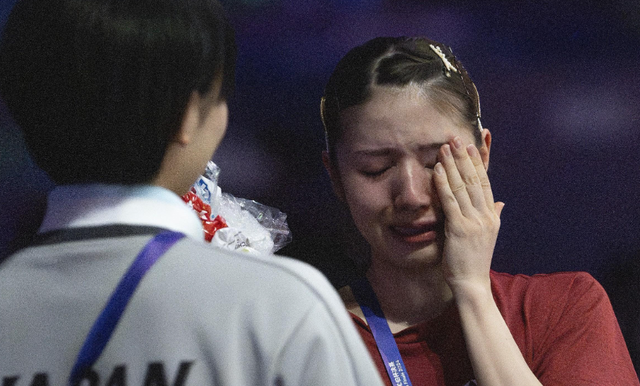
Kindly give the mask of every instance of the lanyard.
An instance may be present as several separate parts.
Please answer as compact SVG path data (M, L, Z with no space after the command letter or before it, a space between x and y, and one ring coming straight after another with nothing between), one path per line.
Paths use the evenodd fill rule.
M385 366L386 370L391 382L395 386L412 386L407 372L396 343L376 296L370 284L366 278L360 278L350 285L354 295L361 308L374 337L377 347Z
M137 286L145 274L158 259L174 244L184 236L181 232L165 231L158 234L148 242L138 255L125 274L124 274L98 318L94 323L79 353L69 378L69 385L78 385L84 374L96 362L109 340Z

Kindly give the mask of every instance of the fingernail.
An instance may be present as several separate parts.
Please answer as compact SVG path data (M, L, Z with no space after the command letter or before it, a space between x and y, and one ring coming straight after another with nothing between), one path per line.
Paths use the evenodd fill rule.
M448 144L444 144L442 148L445 156L451 156L451 150L449 145Z
M472 144L471 144L467 146L467 150L468 154L472 157L476 157L478 155L478 151L476 147Z
M434 169L437 174L442 175L444 173L444 169L441 163L439 162L435 165Z
M455 148L460 149L462 145L462 142L459 137L455 137L453 141Z

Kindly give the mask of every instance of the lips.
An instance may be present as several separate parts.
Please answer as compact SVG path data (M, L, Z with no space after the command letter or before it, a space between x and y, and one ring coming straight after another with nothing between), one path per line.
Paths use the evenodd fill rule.
M394 235L406 242L413 243L422 243L435 241L437 235L435 223L429 222L431 223L394 225L390 227L391 230Z

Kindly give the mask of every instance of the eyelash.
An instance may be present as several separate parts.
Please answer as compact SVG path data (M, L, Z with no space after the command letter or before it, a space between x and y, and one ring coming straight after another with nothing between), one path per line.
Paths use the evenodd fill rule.
M386 172L389 168L385 168L374 172L362 171L361 173L365 176L371 178L375 178L380 176Z
M378 177L382 175L388 170L391 168L389 167L376 171L371 172L367 171L362 171L361 173L365 176L369 178L374 178ZM435 166L436 162L432 163L429 163L423 167L427 168L425 169L429 169L433 170Z

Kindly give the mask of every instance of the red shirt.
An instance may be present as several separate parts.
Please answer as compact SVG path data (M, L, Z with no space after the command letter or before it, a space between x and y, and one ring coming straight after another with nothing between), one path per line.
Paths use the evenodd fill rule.
M496 303L527 363L544 386L569 385L640 385L606 292L590 274L578 272L547 274L528 276L491 272L492 290ZM463 386L474 379L473 371L467 354L457 309L453 305L436 319L410 327L394 335L412 384L416 386L444 385L449 386ZM352 314L353 319L379 370L387 385L391 385L371 331L363 320Z

